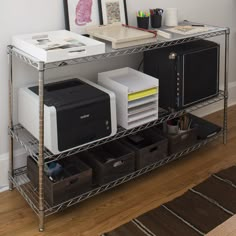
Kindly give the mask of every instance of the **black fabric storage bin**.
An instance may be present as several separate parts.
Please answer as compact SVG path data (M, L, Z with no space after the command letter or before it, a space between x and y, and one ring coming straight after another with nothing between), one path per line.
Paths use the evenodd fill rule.
M94 175L93 177L94 181L94 184L102 185L111 182L115 180L131 173L135 171L135 159L134 152L130 149L125 146L118 141L113 141L115 142L108 143L104 145L94 148L87 152L87 158L83 159L86 163L92 167Z
M167 135L168 139L168 153L169 155L183 151L185 149L194 145L198 142L197 137L198 128L196 127L194 127L190 129L182 133L181 133L174 135Z
M65 172L65 178L61 180L56 182L52 182L48 177L49 176L44 175L44 187L45 199L50 206L56 205L68 200L92 189L92 169L76 157L71 158L73 159L66 159L59 161L63 168ZM38 166L36 162L32 158L28 156L27 159L27 174L31 182L35 188L38 188Z
M168 142L167 138L166 138L158 133L157 130L150 128L152 129L149 129L127 137L122 139L121 142L123 143L135 151L136 164L135 165L137 170L149 165L150 165L163 159L167 156Z

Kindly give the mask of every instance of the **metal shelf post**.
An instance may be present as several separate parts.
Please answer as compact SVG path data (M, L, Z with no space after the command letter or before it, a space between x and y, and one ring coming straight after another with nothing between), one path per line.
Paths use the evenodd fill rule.
M223 127L223 143L226 144L227 144L227 120L228 116L227 112L228 106L228 84L229 66L229 41L230 31L228 28L225 33L225 60L224 77L224 110Z
M44 79L45 67L43 62L40 62L39 65L39 147L38 145L39 151L39 158L38 162L39 172L39 230L40 232L44 231Z
M12 58L12 54L11 49L13 48L9 46L7 49L8 57L9 76L8 87L9 93L8 97L9 101L9 112L8 125L10 130L14 129L13 128L13 71ZM13 143L14 145L13 137L9 134L8 138L9 140L9 175L12 176L14 167L13 164L13 147L14 149ZM10 180L9 182L9 189L12 190L13 190L13 184Z

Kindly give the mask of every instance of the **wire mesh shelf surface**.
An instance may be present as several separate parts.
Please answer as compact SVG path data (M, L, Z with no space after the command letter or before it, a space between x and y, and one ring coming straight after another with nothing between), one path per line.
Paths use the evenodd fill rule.
M123 177L102 186L96 188L86 193L80 195L72 199L55 206L50 206L45 200L44 203L45 211L45 215L48 216L58 212L64 209L74 205L83 201L115 187L138 177L155 169L180 158L196 150L210 142L211 142L221 136L222 136L222 132L220 132L214 136L200 142L190 147L185 149L182 151L167 157L166 158L148 166L143 168ZM9 176L9 179L14 185L31 207L37 215L39 215L38 202L39 197L38 196L38 190L32 185L27 176L27 167L23 167L18 169L14 170L14 176Z
M61 153L57 155L52 154L47 148L44 148L44 155L45 163L47 163L74 155L78 153L98 146L124 137L133 134L151 127L162 123L166 121L182 115L187 112L191 112L222 100L224 99L224 94L221 90L218 96L190 107L184 110L182 110L168 114L165 112L159 114L159 119L148 123L130 130L126 130L120 127L119 126L117 134L111 137L98 141L78 147L76 147L72 150ZM37 163L38 159L38 147L39 143L38 140L34 137L25 129L19 124L14 126L12 130L10 128L9 131L10 135L25 148L25 149L33 158Z
M215 27L213 30L200 33L188 36L184 35L173 34L173 36L171 39L157 38L157 42L143 45L130 47L117 50L111 49L111 47L106 44L106 53L90 56L73 59L65 60L49 63L44 63L44 70L56 68L69 65L73 65L90 62L115 57L129 55L146 51L175 45L189 42L194 41L201 39L213 37L223 35L230 29L224 28ZM25 53L18 49L8 45L8 53L10 53L17 58L21 59L25 63L39 70L43 69L42 68L42 63L38 59L31 56Z

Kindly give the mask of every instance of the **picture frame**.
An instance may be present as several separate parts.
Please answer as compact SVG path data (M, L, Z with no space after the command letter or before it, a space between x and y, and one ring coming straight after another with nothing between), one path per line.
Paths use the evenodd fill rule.
M126 0L98 0L99 12L100 20L100 24L102 25L106 25L119 22L123 24L124 24L128 25L128 21L127 8Z
M98 0L63 0L64 5L65 25L66 30L81 34L86 34L86 27L89 26L93 26L100 25L99 10L98 4Z

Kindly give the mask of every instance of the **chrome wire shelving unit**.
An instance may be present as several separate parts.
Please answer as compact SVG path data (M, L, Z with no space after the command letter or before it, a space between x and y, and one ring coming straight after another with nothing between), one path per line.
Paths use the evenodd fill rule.
M219 137L223 135L223 142L227 143L227 117L228 95L228 77L229 55L229 28L214 27L212 30L198 34L184 36L173 34L172 39L165 39L159 36L155 43L148 44L144 45L116 50L111 49L109 45L106 46L106 53L98 55L68 60L60 61L53 63L45 63L35 58L12 46L8 46L7 50L9 66L9 125L8 129L9 137L9 175L10 189L16 188L22 195L34 211L39 216L39 230L44 231L45 217L51 215L71 206L117 186L166 164L184 156L191 152L196 150ZM189 42L213 37L222 35L225 37L225 50L224 73L224 85L218 96L183 110L170 113L165 112L158 114L160 119L130 130L126 130L120 127L116 135L94 143L75 148L59 155L54 155L44 147L44 83L45 71L48 70L66 66L92 62L115 57L128 55ZM140 131L164 122L171 119L207 106L223 100L224 106L224 114L222 131L213 137L200 142L193 146L151 165L105 185L97 187L86 193L80 195L72 199L55 206L51 206L44 200L44 164L70 156L89 149ZM38 71L39 98L39 140L35 139L32 135L19 124L14 124L13 118L13 57L17 58ZM39 186L36 190L27 178L27 168L14 169L13 161L14 155L14 141L17 141L33 158L38 163L39 173Z

